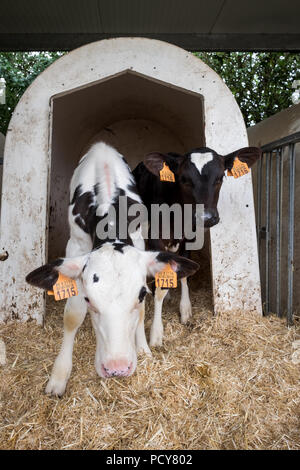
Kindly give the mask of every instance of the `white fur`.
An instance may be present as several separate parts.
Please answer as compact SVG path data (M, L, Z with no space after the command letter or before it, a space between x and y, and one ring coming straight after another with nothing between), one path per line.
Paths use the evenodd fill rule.
M72 367L72 354L74 338L77 330L84 320L87 311L90 312L92 322L96 335L96 346L95 363L96 371L101 377L105 377L103 367L111 361L121 359L132 365L129 376L135 371L137 360L137 352L143 351L147 354L151 354L144 334L144 315L141 315L141 309L144 310L144 304L140 303L138 298L141 287L146 286L146 275L153 275L164 267L164 263L157 261L158 252L145 252L131 246L123 246L123 253L118 252L111 243L106 243L100 248L91 252L88 256L84 255L75 258L77 266L85 264L85 268L77 280L79 295L67 300L64 319L64 337L61 350L55 362L51 377L46 388L47 393L63 395ZM74 258L66 258L63 264L59 267L59 271L71 273L70 265L74 270ZM94 273L99 279L98 283L93 281ZM88 304L84 297L89 299Z
M136 344L136 349L137 353L143 353L148 355L151 356L151 352L146 339L145 332L144 322L145 310L145 301L141 303L140 310L140 319L137 327L135 340Z
M162 290L158 287L155 291L154 306L154 319L151 327L150 336L150 346L161 346L163 341L163 333L162 312L162 308L164 300L169 292L167 289ZM186 324L192 316L192 308L189 295L189 291L187 282L187 278L181 278L181 296L180 305L181 323Z
M136 369L136 357L135 336L139 321L140 305L138 298L140 290L146 283L147 268L140 251L133 247L127 246L123 248L123 253L116 251L112 245L108 243L101 248L91 253L87 266L82 275L84 291L90 302L88 305L96 335L97 344L95 364L98 375L103 376L102 366L115 359L122 358L133 364L132 372ZM99 278L99 282L93 283L93 277L95 272Z
M153 258L134 247L124 247L124 253L117 252L109 242L93 252L91 237L78 226L72 213L73 205L70 205L69 212L70 238L67 244L66 253L67 258L59 270L69 276L76 277L80 273L77 281L79 296L67 299L64 317L64 336L62 346L54 365L51 377L46 388L46 394L63 395L72 367L72 354L75 335L83 321L88 310L90 311L97 341L95 364L97 372L103 377L102 365L112 358L126 358L132 365L131 374L136 369L136 341L138 350L150 353L145 337L143 316L139 311L145 307L138 302L138 295L141 287L146 284L147 267L150 262L153 271ZM98 213L104 214L108 209L115 196L117 187L123 189L126 195L141 203L141 198L127 189L134 181L131 172L119 153L111 147L103 143L96 143L81 160L72 177L70 189L71 198L77 186L81 185L81 192L93 191L94 185L98 184L97 204L100 209ZM139 229L132 237L133 242L139 249L144 249L144 242ZM99 277L99 282L93 282L94 273ZM84 297L90 298L91 304L87 304ZM86 269L81 270L86 263ZM161 263L157 263L161 269Z
M187 278L182 278L181 281L181 294L180 307L181 319L181 323L185 324L192 316L192 308L189 295L189 291L187 282Z
M132 192L127 188L130 184L134 183L134 179L130 171L128 166L123 159L121 154L111 147L103 142L100 142L93 145L90 149L87 154L82 157L77 168L75 170L71 181L70 190L71 198L78 185L82 185L82 192L93 191L94 185L98 184L99 192L97 196L98 208L97 215L104 215L108 210L117 188L123 189L128 196L140 203L141 199L137 194Z
M162 311L162 307L164 299L168 293L167 289L156 288L155 292L154 305L154 317L150 333L150 346L161 346L163 339L163 334Z
M198 153L194 152L196 153L192 153L190 157L191 158L191 162L195 165L200 174L201 174L204 166L208 163L213 160L213 155L211 152L203 153Z

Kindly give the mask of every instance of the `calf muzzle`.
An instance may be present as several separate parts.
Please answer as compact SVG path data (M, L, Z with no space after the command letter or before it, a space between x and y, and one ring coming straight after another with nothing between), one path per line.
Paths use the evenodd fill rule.
M133 366L133 363L123 359L119 359L121 360L111 360L106 363L107 364L102 364L102 370L103 376L107 378L114 377L127 376L131 375Z
M204 227L207 228L213 227L214 225L218 224L220 220L219 216L218 211L205 211L204 218Z

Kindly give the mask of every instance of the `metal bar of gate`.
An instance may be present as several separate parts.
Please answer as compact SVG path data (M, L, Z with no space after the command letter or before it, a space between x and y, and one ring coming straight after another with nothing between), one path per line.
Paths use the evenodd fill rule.
M295 144L293 143L289 145L289 209L288 244L288 290L287 313L287 321L288 325L293 325L293 288L294 266L294 208L295 186Z
M263 158L260 158L258 165L257 186L257 229L258 249L259 254L260 252L260 240L261 220L261 214L262 184L262 166Z
M272 194L271 169L271 160L275 155L276 161L276 204L276 280L276 312L278 316L282 316L283 312L287 312L287 321L288 325L293 324L293 305L294 283L294 233L295 229L294 225L295 183L295 144L300 142L300 132L298 132L262 146L262 150L263 154L258 166L257 191L257 224L258 246L260 261L260 270L265 273L265 299L263 299L265 304L265 313L269 313L270 307L270 288L272 287L270 283L270 237L271 223L270 221L271 211L270 199ZM283 189L283 149L288 148L289 175L288 202L288 245L287 249L288 259L287 275L282 273L282 221ZM262 189L263 179L266 185L265 190L266 201L265 206L265 229L262 225L263 216L262 195ZM283 305L282 285L287 276L287 304ZM265 164L266 172L265 178L262 177L263 163L263 158L267 159ZM264 250L265 252L266 262L265 267L261 263L261 257ZM266 241L265 250L261 249L261 244L264 237Z
M290 144L299 142L300 140L300 132L297 132L289 136L282 138L278 140L262 146L261 148L263 152L273 151L274 150L280 147L282 147Z
M266 199L266 217L265 234L266 238L265 247L265 314L269 314L270 302L270 288L269 275L270 271L269 266L270 262L269 258L270 246L270 180L271 158L272 152L268 152L266 155L266 168L265 177Z
M281 305L281 229L282 207L282 148L278 148L276 152L276 310L277 316L282 316Z

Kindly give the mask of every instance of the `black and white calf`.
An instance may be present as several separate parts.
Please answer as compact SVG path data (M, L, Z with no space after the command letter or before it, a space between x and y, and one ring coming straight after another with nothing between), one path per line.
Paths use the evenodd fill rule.
M28 283L51 291L58 278L59 272L68 277L76 279L79 295L68 299L65 306L64 317L64 337L60 352L56 359L51 376L46 388L46 394L63 395L72 367L72 354L75 335L89 310L96 335L96 346L95 365L97 373L103 378L117 376L129 376L135 371L138 351L150 352L145 336L144 327L144 298L147 291L146 275L152 276L169 262L180 278L196 271L198 265L186 259L170 254L144 251L144 241L139 230L122 238L118 237L118 227L115 239L101 240L97 237L97 225L107 214L112 205L118 210L118 199L120 195L126 196L128 205L141 202L131 171L122 156L113 148L103 143L96 143L80 161L71 179L69 215L70 237L66 250L66 257L40 267L25 277Z
M204 227L209 228L217 224L220 220L217 205L224 175L226 170L231 170L236 158L248 164L249 169L261 155L260 149L253 147L243 148L224 156L207 147L201 147L194 150L184 155L173 153L152 153L146 156L143 162L138 165L133 172L140 195L150 215L152 204L167 204L171 206L175 203L181 204L182 209L184 204L192 204L194 208L193 218L195 215L195 204L204 204ZM151 346L161 345L163 337L163 327L161 318L163 301L168 291L157 288L155 294L155 304L154 319L151 330L150 342ZM185 249L185 239L175 239L171 232L171 239L149 240L149 250L168 250L177 251L180 255L188 257L189 253ZM186 277L182 277L181 282L181 293L180 310L182 323L186 323L192 315L191 305ZM160 181L160 172L165 162L175 176L175 182Z

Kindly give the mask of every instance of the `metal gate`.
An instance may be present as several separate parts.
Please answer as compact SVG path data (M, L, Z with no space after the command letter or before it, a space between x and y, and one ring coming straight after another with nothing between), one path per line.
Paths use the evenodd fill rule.
M300 131L289 136L262 146L262 157L258 164L257 173L256 200L256 212L258 247L262 290L263 311L265 315L272 312L281 317L286 315L288 325L292 325L295 317L294 304L295 284L294 280L295 261L294 263L295 249L295 190L296 156L296 146L300 141Z

